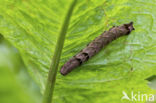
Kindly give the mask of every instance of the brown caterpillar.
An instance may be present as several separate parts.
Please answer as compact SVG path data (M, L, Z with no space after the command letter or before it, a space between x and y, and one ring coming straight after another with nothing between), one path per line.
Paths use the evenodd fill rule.
M70 72L75 68L79 66L93 56L97 53L104 47L114 40L122 36L130 34L130 33L133 29L134 31L133 22L129 22L131 23L121 25L121 26L112 27L109 31L106 31L96 38L90 43L85 47L87 48L82 49L78 54L74 56L67 62L63 65L60 71L61 74L64 75L68 74Z

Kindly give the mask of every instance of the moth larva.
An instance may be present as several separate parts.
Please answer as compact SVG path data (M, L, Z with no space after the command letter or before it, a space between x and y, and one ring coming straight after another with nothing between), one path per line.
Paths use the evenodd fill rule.
M130 34L130 33L133 29L134 31L133 22L129 22L131 23L120 25L122 26L117 26L113 27L108 31L106 31L100 35L100 36L96 38L83 49L76 55L74 56L67 62L63 65L60 71L61 74L64 75L68 74L70 72L75 68L79 66L93 56L101 50L101 49L114 40L122 36Z

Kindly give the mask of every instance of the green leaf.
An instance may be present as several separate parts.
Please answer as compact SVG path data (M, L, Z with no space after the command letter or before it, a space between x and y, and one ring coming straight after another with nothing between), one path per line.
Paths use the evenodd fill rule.
M148 86L145 79L155 74L156 62L156 36L155 32L156 27L155 22L156 16L154 0L147 1L147 0L98 0L79 0L71 19L61 58L60 67L70 58L77 53L96 37L106 30L115 25L118 25L133 21L135 29L129 36L126 36L114 41L86 63L72 71L71 73L64 77L58 72L54 94L54 102L65 103L77 103L81 102L86 103L102 103L109 102L113 103L130 102L125 100L121 100L124 90L130 97L131 91L149 94L154 92ZM72 0L47 0L43 1L39 0L32 1L28 0L19 0L9 1L1 0L0 13L0 33L12 43L20 52L30 74L39 85L43 94L47 78L48 70L50 66L51 57L53 56L54 50L56 43L56 38L57 38L66 13Z

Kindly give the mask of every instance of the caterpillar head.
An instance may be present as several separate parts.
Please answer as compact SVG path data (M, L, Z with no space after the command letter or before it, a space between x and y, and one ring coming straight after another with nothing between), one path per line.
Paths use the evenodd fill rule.
M133 26L133 22L131 22L127 24L124 24L125 28L129 31L128 34L133 30L135 30Z

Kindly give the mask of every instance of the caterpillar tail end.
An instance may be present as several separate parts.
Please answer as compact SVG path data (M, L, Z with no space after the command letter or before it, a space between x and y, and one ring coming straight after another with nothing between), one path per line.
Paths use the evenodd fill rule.
M60 71L60 72L64 77L67 73L64 69L66 68L62 67Z
M73 57L73 58L69 60L66 64L63 65L60 71L60 72L64 77L66 75L70 72L75 68L79 66L80 64L79 60L77 60L77 59Z

